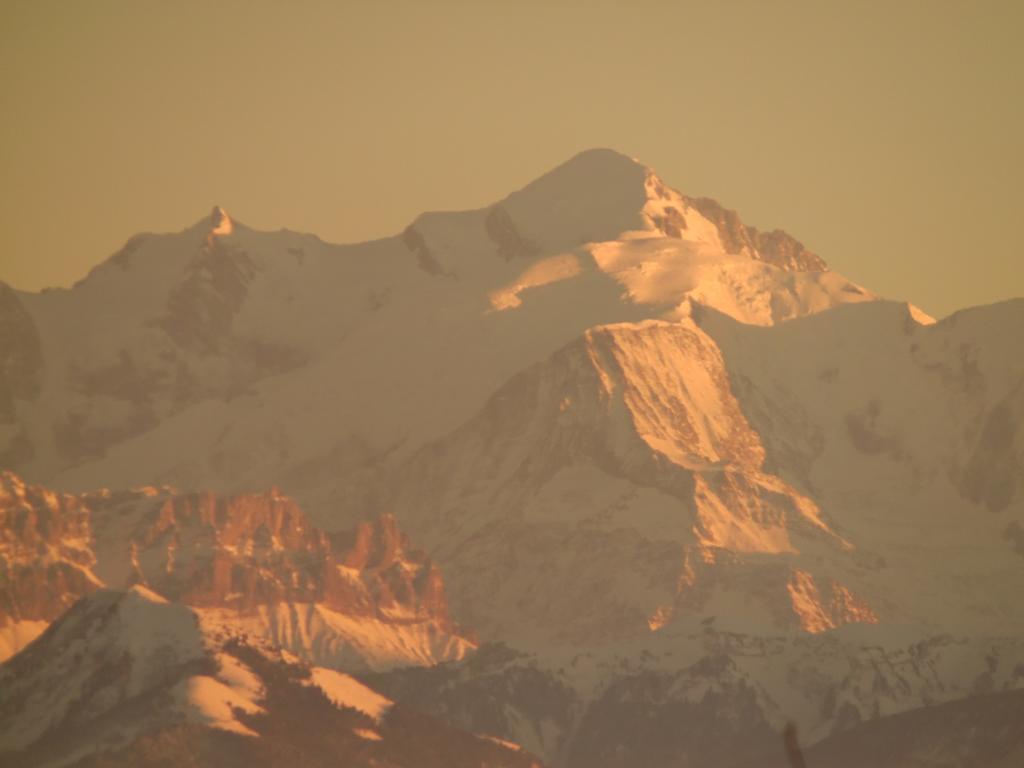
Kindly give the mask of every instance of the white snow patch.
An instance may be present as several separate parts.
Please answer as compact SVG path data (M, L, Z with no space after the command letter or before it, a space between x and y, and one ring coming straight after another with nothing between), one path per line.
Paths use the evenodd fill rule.
M45 621L22 620L10 623L0 627L0 662L4 661L22 650L44 632L50 623Z
M212 677L206 676L193 676L176 685L175 691L179 704L184 707L186 715L191 719L211 727L248 736L258 737L257 733L240 722L235 718L234 709L239 709L248 714L257 714L264 711L242 692Z
M445 632L433 621L405 621L394 623L376 618L353 616L328 609L321 605L296 603L291 605L262 606L252 615L241 615L234 611L215 609L196 609L205 632L226 637L241 633L253 638L258 638L321 666L363 668L378 671L404 666L431 666L441 662L461 659L475 646L465 638Z
M257 702L263 698L264 690L261 680L249 667L230 654L222 653L216 655L220 669L217 677L231 688L252 702Z
M523 291L574 277L583 271L579 259L575 254L563 254L534 262L512 282L490 293L489 298L492 308L497 311L521 307L522 301L519 295Z
M348 675L329 669L314 667L311 674L311 684L319 688L337 706L355 709L369 716L379 723L393 705L392 701L379 694Z

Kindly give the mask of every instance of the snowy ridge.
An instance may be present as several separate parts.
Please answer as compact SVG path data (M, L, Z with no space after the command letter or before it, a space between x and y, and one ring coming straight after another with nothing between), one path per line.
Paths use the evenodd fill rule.
M78 605L31 646L33 653L16 655L15 662L0 669L4 702L17 702L18 717L5 719L0 730L0 744L4 750L20 749L38 740L48 731L68 719L98 715L115 704L110 695L116 690L118 699L129 699L140 695L169 669L187 669L190 663L204 657L205 649L193 615L187 608L170 604L141 586L125 592L101 591ZM109 689L101 682L104 674L113 675L118 668L116 685ZM116 667L123 656L135 661L123 669ZM79 663L82 658L91 659L89 664Z
M301 233L254 231L220 209L179 234L139 235L71 290L8 294L1 310L18 331L11 347L11 415L0 427L2 464L38 481L69 489L165 484L232 492L278 482L313 510L328 502L349 510L375 491L395 462L459 425L514 373L545 358L593 325L654 318L677 319L697 304L713 305L748 322L770 323L873 296L835 273L785 269L748 251L729 252L717 225L644 165L607 149L584 152L496 204L477 211L423 214L399 237L340 247ZM437 385L412 387L408 370ZM380 356L379 349L403 349L401 356Z
M100 753L118 765L134 765L150 751L149 739L161 739L161 755L167 760L205 760L208 765L247 755L248 765L283 765L274 755L284 745L286 753L320 760L327 755L353 766L394 765L480 765L482 760L496 766L531 768L538 765L530 754L466 734L405 710L393 714L393 702L347 675L332 670L298 664L274 651L254 648L238 638L218 639L207 634L192 609L168 602L141 586L123 592L104 590L83 599L28 649L0 667L0 728L0 760L4 763L56 767L74 764ZM305 733L295 724L305 719L335 735ZM315 689L316 696L303 695L303 689Z
M471 640L445 630L435 622L425 621L392 622L370 617L353 617L318 604L290 603L259 607L253 614L241 615L234 611L211 608L197 608L196 612L207 631L218 636L244 635L252 642L258 641L290 652L298 657L325 666L348 670L380 670L413 665L428 666L465 657L476 648Z

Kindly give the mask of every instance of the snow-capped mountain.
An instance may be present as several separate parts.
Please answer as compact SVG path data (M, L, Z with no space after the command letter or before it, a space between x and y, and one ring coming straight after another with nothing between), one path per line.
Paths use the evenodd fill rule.
M81 600L25 651L0 667L0 764L14 766L254 765L261 766L311 765L394 766L481 766L539 768L538 761L514 745L460 731L389 700L346 674L301 663L291 655L240 640L211 637L196 611L169 602L142 586L125 591L100 590Z
M20 649L79 596L140 583L197 619L202 636L223 645L239 635L334 670L373 672L372 686L469 730L520 743L556 766L741 765L766 755L789 720L824 761L843 733L888 734L890 717L927 717L926 706L955 706L962 723L1024 685L1024 569L1024 364L1017 349L1024 330L1024 300L976 308L936 322L911 304L883 300L840 276L789 234L757 231L714 200L680 194L644 165L609 150L592 149L485 209L423 214L393 238L339 247L304 234L251 230L221 209L181 233L137 236L73 288L32 294L0 289L0 463L42 487L4 475L0 607L8 653ZM456 621L479 631L481 651L456 628ZM414 555L398 528L428 554Z
M460 634L449 616L441 573L423 553L411 548L391 516L363 522L353 529L330 535L313 527L296 503L278 491L222 496L210 493L178 493L167 487L63 495L25 483L16 475L3 471L0 482L0 660L17 653L78 599L103 587L124 588L139 584L165 598L190 606L209 633L262 639L314 663L349 669L378 669L398 665L429 664L462 658L475 644Z
M764 471L764 447L734 398L720 352L711 338L690 320L599 326L499 389L480 413L449 436L422 449L392 483L401 492L389 506L452 572L455 603L486 637L520 643L611 639L660 629L679 612L735 613L770 626L801 627L815 632L851 621L876 621L872 608L842 584L852 579L841 572L856 567L850 543L832 529L813 500L782 479ZM811 554L831 560L825 568Z
M159 484L232 491L266 487L268 477L304 502L328 500L345 507L374 490L381 469L461 424L506 380L599 323L685 316L694 302L718 307L744 321L764 323L872 298L780 232L767 237L674 192L643 165L605 149L581 154L503 201L479 211L423 214L399 236L369 243L334 247L309 234L252 231L220 210L177 235L138 235L71 289L30 294L5 290L0 301L0 324L12 331L0 337L4 401L0 448L3 464L37 481L75 490Z
M775 631L796 628L818 632L850 622L921 624L939 631L969 627L988 632L1019 631L1024 624L1019 532L1023 522L1020 439L1015 420L1024 368L1012 347L1024 328L1024 302L980 308L936 324L921 325L906 305L878 301L831 310L771 327L747 325L705 307L690 319L598 326L501 387L476 416L445 437L422 448L389 482L395 493L383 502L435 556L447 574L454 607L486 638L522 645L587 638L589 642L660 629L676 616L713 615Z

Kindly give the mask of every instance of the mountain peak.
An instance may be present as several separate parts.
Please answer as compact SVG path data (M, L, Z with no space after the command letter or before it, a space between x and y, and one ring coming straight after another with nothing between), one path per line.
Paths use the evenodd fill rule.
M233 221L222 207L218 206L214 206L210 216L210 235L230 235L233 231Z
M507 198L498 205L507 210L513 221L523 221L527 238L540 221L548 231L579 233L575 239L593 241L659 237L678 239L711 246L729 255L744 255L789 271L827 271L827 263L786 232L779 230L763 232L745 224L736 212L707 197L693 197L682 194L665 183L649 166L612 149L596 148L583 151ZM558 245L565 247L573 244L570 238L562 238ZM536 237L542 244L546 238Z
M634 173L638 170L642 173L650 172L649 169L635 158L613 149L602 147L597 147L580 151L551 171L547 175L563 172L576 171L615 173Z
M541 176L522 189L510 195L509 199L522 195L536 196L556 202L568 197L584 200L604 200L624 203L631 208L639 202L642 206L644 184L651 170L634 159L614 150L603 148L595 148L580 152Z
M618 239L622 233L646 230L651 228L643 213L650 196L648 181L654 173L641 163L614 150L599 148L581 152L500 201L489 210L491 236L514 230L518 238L533 245L532 254L572 249L584 243Z

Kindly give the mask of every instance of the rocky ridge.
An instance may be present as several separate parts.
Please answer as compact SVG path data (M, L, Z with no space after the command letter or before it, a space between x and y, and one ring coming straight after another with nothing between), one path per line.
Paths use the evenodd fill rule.
M457 658L473 645L460 635L449 615L441 573L423 553L411 548L391 516L363 522L353 529L332 536L315 528L295 502L275 489L265 493L221 496L211 493L178 493L169 488L143 488L130 491L61 494L27 484L11 472L0 474L0 563L4 577L0 594L0 633L6 640L5 656L13 654L79 598L105 586L123 588L139 584L170 600L194 607L211 623L265 635L307 658L330 657L352 645L350 664L360 660L359 642L338 629L318 639L327 646L311 646L309 634L284 637L277 616L284 609L293 616L305 612L310 619L341 617L350 624L374 628L380 649L368 649L363 661L372 665L386 663L389 634L394 636L391 646L409 645L389 663L416 663Z

